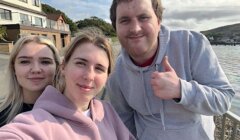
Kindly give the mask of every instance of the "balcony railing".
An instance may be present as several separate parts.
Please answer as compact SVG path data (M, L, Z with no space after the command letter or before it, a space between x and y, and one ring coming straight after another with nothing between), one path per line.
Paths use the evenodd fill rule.
M63 31L68 31L66 32L70 31L69 25L64 23L65 24L59 25L56 21L50 20L48 18L46 28L58 30ZM36 27L45 28L41 25L35 25L31 23L33 22L26 20L21 20L19 23L22 25L28 26L32 26Z
M33 24L32 21L28 20L20 20L19 22L21 25L30 26L36 27L43 28L43 27L42 23L38 23L37 25L37 23Z
M64 31L70 31L69 26L70 25L66 24L65 23L60 25L55 21L47 19L47 26L45 27L52 29Z
M240 117L233 113L229 111L230 112L228 112L221 116L215 116L214 119L216 125L215 134L215 140L240 140Z
M32 22L28 20L22 20L19 22L23 25L30 26L32 25Z

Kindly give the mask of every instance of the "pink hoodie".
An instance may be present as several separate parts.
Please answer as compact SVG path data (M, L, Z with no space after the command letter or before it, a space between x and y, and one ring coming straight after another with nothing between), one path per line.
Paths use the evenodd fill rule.
M135 139L122 122L110 104L106 102L94 99L91 101L90 108L92 119L83 115L82 112L77 112L73 104L63 95L52 86L48 86L43 93L39 98L35 104L33 110L25 113L20 114L14 118L12 122L0 128L0 140L4 139L35 140L94 140L135 140Z

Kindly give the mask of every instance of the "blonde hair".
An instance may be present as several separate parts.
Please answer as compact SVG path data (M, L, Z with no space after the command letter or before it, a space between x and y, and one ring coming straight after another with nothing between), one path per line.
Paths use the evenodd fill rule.
M104 50L106 53L108 57L109 61L108 75L111 73L114 65L114 60L112 48L109 41L105 35L103 34L101 30L95 27L89 27L82 29L78 35L72 41L69 46L70 47L67 47L65 51L63 60L63 64L67 64L69 61L75 49L80 45L84 43L91 43ZM65 88L65 83L64 78L61 73L61 69L58 69L57 73L56 78L54 81L54 86L61 92L63 92Z
M55 62L57 67L60 65L60 57L58 52L55 46L51 40L46 37L42 36L30 35L31 36L26 36L21 38L16 42L12 51L11 50L8 66L8 73L6 78L8 78L9 90L7 94L5 96L3 100L1 100L0 107L0 112L1 112L6 109L7 109L6 113L3 115L7 115L6 123L7 122L8 123L10 121L17 115L21 108L23 103L23 92L21 87L18 82L15 74L15 70L14 66L15 60L18 54L25 44L32 42L35 42L39 44L43 44L48 46L51 50L53 54Z

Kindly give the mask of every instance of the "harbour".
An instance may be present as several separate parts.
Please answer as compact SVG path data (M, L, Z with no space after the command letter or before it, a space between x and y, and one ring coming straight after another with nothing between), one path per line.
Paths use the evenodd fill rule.
M227 77L234 89L236 93L236 94L232 102L231 111L239 116L240 116L240 62L239 64L240 58L240 45L232 46L234 45L212 45L213 49L217 56L220 64L224 71Z

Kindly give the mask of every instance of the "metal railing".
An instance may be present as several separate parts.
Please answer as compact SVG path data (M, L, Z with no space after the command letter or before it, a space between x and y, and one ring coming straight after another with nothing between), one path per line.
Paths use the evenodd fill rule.
M47 21L46 28L58 30L63 31L70 31L70 29L69 25L65 23L60 25L61 24L59 24L55 21L47 19ZM34 25L31 21L27 20L22 20L18 22L22 25L28 26L32 26L37 27L44 28L43 25Z
M69 25L65 23L60 25L61 24L59 24L55 21L47 19L47 27L46 25L47 28L59 30L64 31L70 31Z
M215 140L240 140L240 117L233 113L229 111L228 112L221 116L215 116L214 119L216 127L215 132Z

